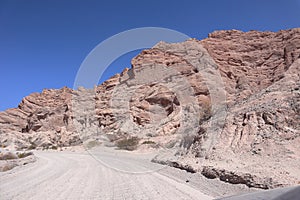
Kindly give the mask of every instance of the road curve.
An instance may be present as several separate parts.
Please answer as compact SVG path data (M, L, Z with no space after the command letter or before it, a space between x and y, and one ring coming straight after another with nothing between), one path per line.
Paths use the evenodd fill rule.
M89 200L87 199L116 200L142 200L146 199L153 200L180 200L184 199L189 200L193 199L198 200L208 200L213 198L204 194L186 182L175 177L164 175L160 170L156 170L149 173L128 173L120 171L103 164L87 153L59 152L54 152L40 151L42 152L35 152L38 160L34 163L14 169L10 171L0 173L0 200L17 199L50 199L61 200L70 199L75 200L80 199ZM144 169L146 168L153 169L154 163L142 161L139 167L139 162L135 159L133 166ZM119 163L115 158L112 165L124 167L127 158L123 158ZM132 163L132 161L126 163Z

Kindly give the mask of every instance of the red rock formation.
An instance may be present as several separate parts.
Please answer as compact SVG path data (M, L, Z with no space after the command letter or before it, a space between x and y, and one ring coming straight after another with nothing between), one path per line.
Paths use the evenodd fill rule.
M157 146L178 150L178 154L182 155L181 159L163 161L156 158L158 162L184 167L198 171L210 178L216 178L233 183L242 183L252 187L268 188L298 183L300 179L300 152L298 147L300 140L300 77L299 73L300 59L300 28L276 32L260 32L256 31L244 32L234 30L228 31L217 31L210 34L208 38L200 41L193 39L175 44L159 43L151 49L144 51L132 60L132 69L126 69L92 90L79 89L75 91L65 88L58 90L45 90L41 93L34 93L23 99L18 108L8 110L0 113L0 142L2 146L14 145L18 148L67 146L77 144L87 139L94 138L108 143L117 141L125 137L141 137L140 149L144 140L149 140Z
M300 29L293 29L285 31L280 31L276 33L272 32L260 32L256 31L244 32L234 30L230 31L217 31L210 34L208 38L201 41L200 42L208 51L214 60L218 65L224 81L226 85L226 90L228 94L227 100L231 103L235 103L239 100L245 99L251 95L254 94L271 85L277 81L283 78L285 73L294 61L299 58L300 52Z
M74 127L71 126L72 122L70 117L70 113L72 90L65 87L64 88L57 90L52 89L43 91L42 93L34 93L24 98L17 108L8 110L0 113L1 141L2 146L16 145L16 149L23 148L34 148L39 146L44 147L51 147L55 148L58 146L67 146L81 143L80 142L79 137L73 133Z

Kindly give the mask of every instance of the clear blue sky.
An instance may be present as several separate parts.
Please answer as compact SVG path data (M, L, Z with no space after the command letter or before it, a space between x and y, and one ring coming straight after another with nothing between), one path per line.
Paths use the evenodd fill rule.
M237 29L245 31L252 30L268 30L272 31L300 27L300 0L217 0L173 1L153 0L149 1L137 0L115 1L93 0L0 0L0 111L12 107L16 107L23 97L33 92L40 92L45 88L60 88L64 86L72 87L76 73L82 62L87 55L97 44L115 34L132 28L152 26L170 28L199 39L205 38L211 31L223 29ZM137 52L123 56L112 64L102 80L130 65L130 60Z

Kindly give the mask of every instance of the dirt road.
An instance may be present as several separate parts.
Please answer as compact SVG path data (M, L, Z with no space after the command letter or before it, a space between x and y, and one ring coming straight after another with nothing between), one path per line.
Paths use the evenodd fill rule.
M80 153L66 152L43 152L35 152L38 159L35 163L20 167L4 173L0 173L0 200L15 199L64 199L70 199L74 200L79 199L123 200L127 199L132 200L137 199L142 200L147 199L156 200L173 199L171 200L183 199L192 200L190 199L204 200L213 198L204 194L184 180L180 180L179 178L166 173L159 169L162 167L150 162L146 159L139 158L135 156L121 156L119 155L113 156L106 154L93 154L105 162L101 162L85 152Z

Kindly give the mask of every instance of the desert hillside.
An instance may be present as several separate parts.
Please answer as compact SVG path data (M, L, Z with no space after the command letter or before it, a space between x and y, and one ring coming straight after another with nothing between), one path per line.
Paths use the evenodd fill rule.
M181 43L170 44L161 42L150 49L143 51L132 60L132 67L113 77L93 89L83 89L73 90L65 87L61 89L46 89L41 93L34 93L24 98L17 108L10 109L0 113L0 143L3 148L18 149L52 149L83 144L104 144L108 146L122 146L129 150L145 151L154 149L167 149L174 153L168 157L159 155L153 161L174 166L193 172L198 172L209 178L218 178L226 182L245 184L250 187L255 187L264 189L296 184L300 182L300 28L275 32L261 32L257 31L243 32L235 30L213 32L204 40L190 39Z

